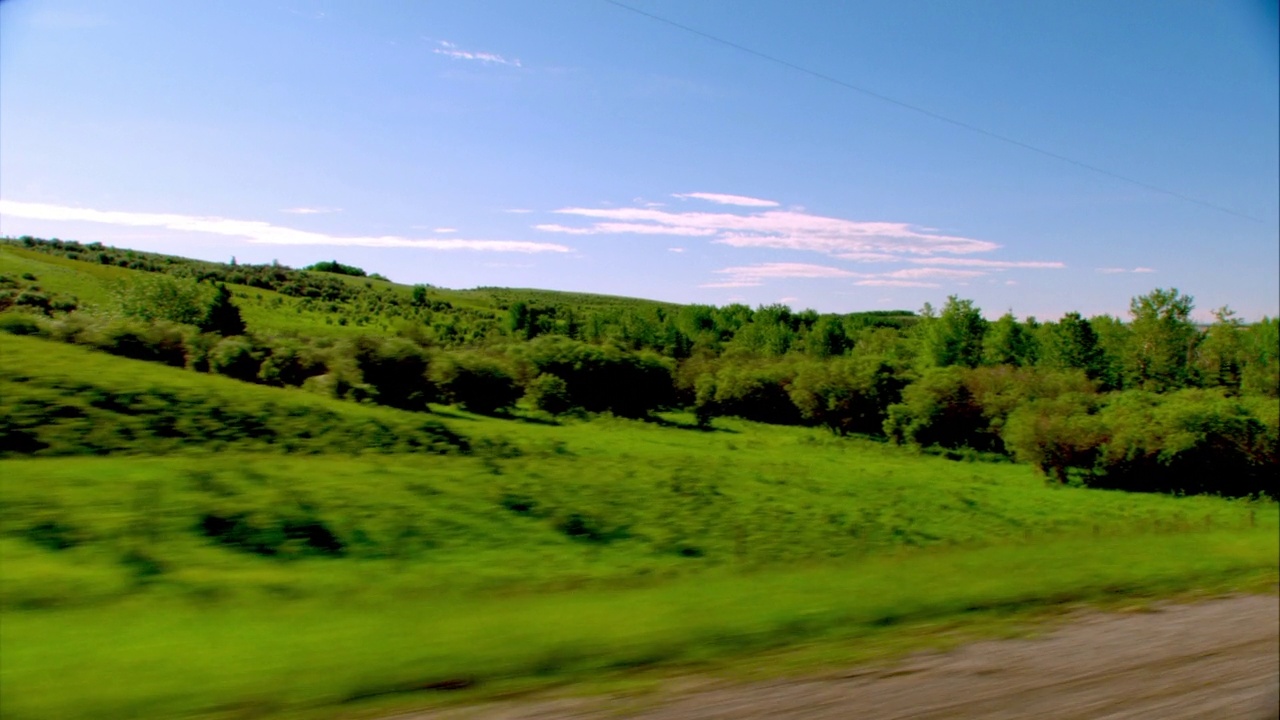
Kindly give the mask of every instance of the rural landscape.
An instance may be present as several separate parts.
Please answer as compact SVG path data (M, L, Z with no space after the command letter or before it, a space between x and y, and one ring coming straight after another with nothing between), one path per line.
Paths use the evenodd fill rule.
M1273 587L1277 579L1277 320L1242 324L1225 307L1208 328L1189 320L1193 298L1168 288L1132 299L1131 316L986 321L972 303L952 296L942 308L833 315L773 306L699 306L532 290L397 285L335 260L303 268L199 261L71 241L21 237L0 244L0 444L3 680L0 701L8 718L360 716L562 686L730 667L762 652L816 645L808 663L848 660L853 638L885 653L934 638L921 626L989 626L1004 617L1076 603Z
M868 0L800 3L775 0L277 0L0 0L0 720L1275 720L1280 707L1280 7L1274 0Z

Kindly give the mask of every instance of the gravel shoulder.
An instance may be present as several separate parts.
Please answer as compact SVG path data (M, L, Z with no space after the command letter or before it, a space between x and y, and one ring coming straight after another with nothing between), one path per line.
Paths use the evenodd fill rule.
M813 677L741 684L672 682L640 703L632 696L510 701L399 716L394 720L596 720L630 718L646 720L770 718L784 720L885 720L961 718L1008 719L1033 717L1056 720L1112 719L1171 720L1210 718L1255 720L1280 718L1280 595L1244 595L1189 604L1161 604L1143 612L1085 613L1037 638L977 642L946 653L918 654L890 667L853 667Z

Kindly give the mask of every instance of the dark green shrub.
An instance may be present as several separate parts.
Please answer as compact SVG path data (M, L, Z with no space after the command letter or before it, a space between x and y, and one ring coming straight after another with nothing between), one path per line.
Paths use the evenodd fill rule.
M651 353L629 353L613 347L599 347L557 336L541 336L516 347L517 355L532 367L534 374L554 375L564 381L571 405L592 412L608 411L624 417L643 417L653 410L671 403L674 398L671 369L667 361Z
M714 376L715 389L712 415L733 416L756 421L778 424L800 424L801 414L788 392L795 376L795 369L792 365L783 363L773 363L764 365L728 364L721 367Z
M324 374L327 369L323 360L316 351L293 341L286 340L277 342L268 348L268 353L262 361L257 379L264 384L275 386L302 386L308 378Z
M40 312L44 314L49 314L52 309L50 298L47 294L34 289L26 289L21 292L14 298L13 302L14 306L29 308Z
M209 367L212 372L248 382L257 381L262 363L262 353L251 340L242 336L223 338L209 353Z
M220 513L215 512L202 515L197 529L200 534L223 545L245 552L266 556L299 555L338 556L344 554L344 543L319 519L304 516L294 517L281 516L273 513L254 513L242 512Z
M37 319L28 314L17 312L0 313L0 332L16 335L41 335L42 328Z
M1275 497L1280 494L1275 469L1277 465L1277 417L1280 413L1280 401L1257 398L1247 403L1216 390L1183 390L1163 395L1135 390L1115 394L1099 414L1107 435L1100 448L1099 459L1089 483L1094 486L1137 491L1207 493L1235 496L1263 494Z
M897 369L883 358L866 355L820 363L814 362L801 365L787 392L804 420L822 425L841 435L849 433L882 434L889 406L900 401L906 382Z
M176 367L184 367L186 363L186 338L181 328L166 323L146 324L126 320L112 322L100 328L87 339L93 346L109 353L133 359L164 363Z
M531 405L536 409L557 415L567 412L573 407L566 382L558 376L544 373L531 380L526 389L526 396Z
M1095 469L1106 434L1104 424L1096 414L1100 397L1079 393L1068 393L1058 397L1032 400L1013 410L1007 418L1001 433L1005 445L1017 460L1030 463L1043 473L1061 483L1066 483L1070 473L1089 475Z
M350 340L338 349L338 353L347 357L353 362L363 383L372 391L374 400L381 404L408 410L425 410L428 402L435 398L435 388L428 379L429 359L426 351L414 343L400 338L381 339L367 336L362 336Z
M431 376L444 400L473 412L488 414L513 406L522 394L512 374L496 360L473 354L455 354L438 358L432 369Z

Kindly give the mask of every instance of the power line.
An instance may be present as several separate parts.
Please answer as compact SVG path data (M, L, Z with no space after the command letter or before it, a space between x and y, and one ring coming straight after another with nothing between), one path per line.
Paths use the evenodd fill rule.
M1256 222L1263 222L1260 219L1211 202L1193 197L1108 170L938 113L894 98L720 37L626 4L617 0L602 0L607 3L622 9L759 58L875 99L1016 147L1058 160L1086 170L1217 211Z

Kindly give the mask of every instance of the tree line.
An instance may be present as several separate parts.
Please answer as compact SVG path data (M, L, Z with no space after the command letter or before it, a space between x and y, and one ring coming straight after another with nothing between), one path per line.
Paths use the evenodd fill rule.
M342 280L354 294L323 301L347 308L365 302L391 329L343 339L263 333L245 327L226 279L243 266L202 263L221 270L192 274L182 260L143 254L150 278L121 291L114 315L97 315L15 302L34 282L0 278L0 309L10 306L0 323L8 332L37 334L125 355L276 386L296 386L343 398L422 411L431 403L452 403L480 413L503 413L519 404L550 415L604 412L641 419L660 409L689 409L703 429L728 416L772 423L816 425L840 434L862 434L955 457L1015 458L1032 464L1057 481L1139 490L1276 494L1277 427L1280 423L1280 323L1273 317L1245 324L1228 308L1219 308L1207 327L1192 321L1193 298L1174 289L1159 289L1132 299L1128 319L1068 313L1056 321L1019 320L1010 313L989 322L971 301L951 296L941 308L834 315L776 305L681 306L616 299L565 299L553 294L491 289L488 308L459 308L438 300L429 286L372 288ZM276 267L261 277L280 275L294 288L323 273ZM68 244L21 239L24 246L65 255ZM341 274L359 277L360 269L342 265ZM79 245L73 253L108 252ZM389 316L389 310L404 307L417 311Z

